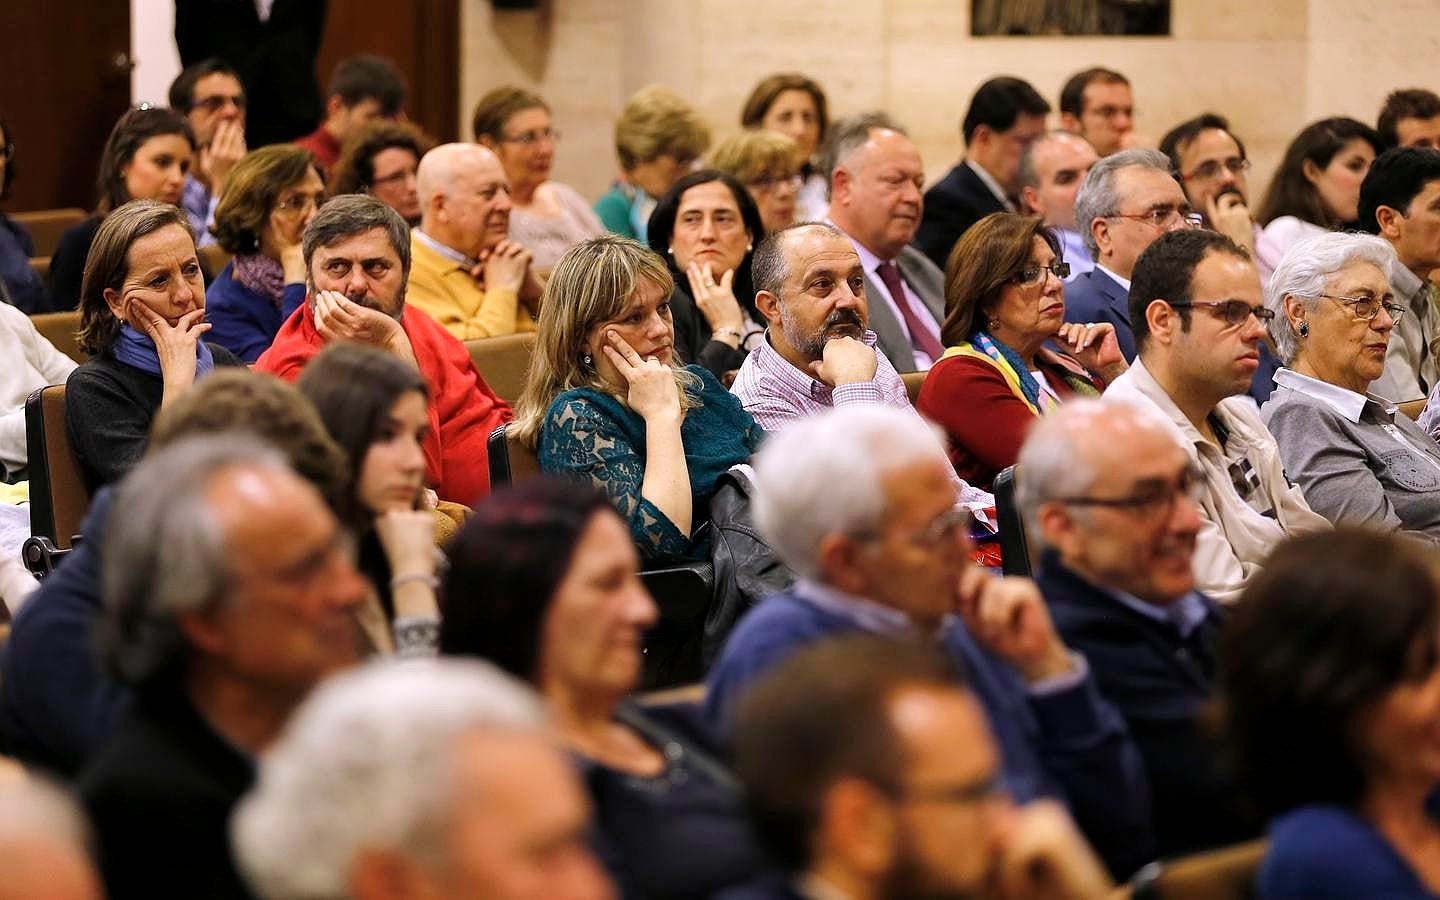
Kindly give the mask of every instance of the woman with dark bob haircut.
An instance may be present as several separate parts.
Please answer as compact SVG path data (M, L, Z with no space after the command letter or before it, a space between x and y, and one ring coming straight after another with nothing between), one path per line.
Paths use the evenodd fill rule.
M740 367L748 353L763 337L765 320L755 306L751 267L754 245L766 234L760 213L747 189L730 175L709 168L681 177L659 202L650 219L647 232L649 247L666 262L677 287L669 299L674 325L676 348L683 362L701 365L719 378Z
M358 567L370 580L386 620L392 625L395 648L401 655L433 655L438 638L437 570L439 559L434 544L435 527L434 502L423 487L426 464L422 443L431 426L426 382L418 371L393 355L368 346L335 342L320 352L306 367L295 385L315 407L331 436L350 459L350 479L337 501L337 514L359 540Z
M1440 574L1435 557L1398 535L1348 528L1303 537L1282 545L1247 588L1232 615L1221 648L1220 691L1228 752L1244 789L1270 823L1270 849L1257 881L1261 900L1351 898L1432 898L1440 894Z
M216 276L207 295L212 340L229 349L247 363L253 363L271 344L280 327L306 299L306 271L300 238L326 196L320 170L308 150L291 144L275 144L252 151L238 161L226 179L214 216L213 232L220 247L234 256Z
M185 179L196 151L196 141L187 121L179 112L166 108L143 105L125 112L116 123L107 141L101 158L97 180L98 200L95 214L62 233L51 261L49 311L66 311L76 308L81 294L81 282L91 244L104 217L130 200L156 200L174 205L180 204Z
M227 349L201 340L211 327L205 320L205 289L189 220L180 206L153 200L133 200L111 212L97 230L86 261L81 295L79 345L93 357L77 368L68 378L65 409L67 435L90 493L126 474L142 456L154 416L217 366L242 365Z
M441 653L482 658L533 684L548 704L559 735L581 767L596 810L595 848L627 898L706 897L755 875L763 866L746 821L739 786L694 704L637 706L627 700L641 678L641 639L656 620L656 606L637 575L638 560L628 529L604 494L572 482L539 478L497 492L480 504L451 547Z
M945 272L946 315L941 334L948 349L926 375L915 408L946 431L950 456L958 474L972 484L988 486L1002 469L1015 463L1027 432L1035 419L1075 396L1096 396L1127 368L1111 324L1064 323L1064 276L1069 272L1056 237L1040 218L1001 212L988 215L967 230L952 250Z

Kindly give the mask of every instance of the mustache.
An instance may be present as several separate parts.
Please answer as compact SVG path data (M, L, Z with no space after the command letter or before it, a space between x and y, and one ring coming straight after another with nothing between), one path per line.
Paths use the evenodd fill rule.
M853 330L863 332L865 328L865 323L854 309L837 309L828 316L821 327L821 333L826 334L838 331L848 331Z

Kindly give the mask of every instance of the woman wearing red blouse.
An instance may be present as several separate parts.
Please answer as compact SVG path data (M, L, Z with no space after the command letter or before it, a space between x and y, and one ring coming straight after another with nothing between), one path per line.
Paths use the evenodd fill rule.
M1000 470L1015 463L1030 423L1053 407L1077 395L1097 395L1127 367L1110 324L1064 323L1063 279L1070 269L1060 256L1060 244L1039 218L1003 212L988 215L966 231L951 252L946 269L945 291L947 314L941 333L948 351L929 371L917 400L917 410L947 431L951 459L958 474L974 485L989 485Z

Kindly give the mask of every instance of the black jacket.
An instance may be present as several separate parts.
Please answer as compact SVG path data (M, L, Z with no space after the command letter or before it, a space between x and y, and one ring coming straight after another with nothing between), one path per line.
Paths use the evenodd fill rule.
M1006 209L968 164L961 161L925 193L923 218L913 243L944 272L952 248L966 230L986 215Z

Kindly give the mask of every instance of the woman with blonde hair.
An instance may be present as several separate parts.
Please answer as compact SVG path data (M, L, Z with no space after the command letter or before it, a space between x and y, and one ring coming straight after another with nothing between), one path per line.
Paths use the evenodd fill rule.
M674 350L675 337L669 302L675 284L663 260L639 243L615 236L604 236L577 244L560 258L546 287L527 385L516 406L515 434L538 453L541 469L590 481L608 494L627 523L643 559L652 565L707 557L710 537L697 527L708 519L708 504L721 474L750 457L763 433L734 397L703 366L681 366Z
M722 142L711 156L710 163L712 168L733 177L744 186L759 210L766 235L797 222L797 196L804 180L802 173L806 162L797 141L782 133L763 129L744 131Z
M615 124L615 147L624 177L594 203L594 211L609 232L642 241L646 239L648 221L657 203L678 179L688 172L709 147L711 136L709 128L692 106L672 90L656 85L648 85L631 95Z

